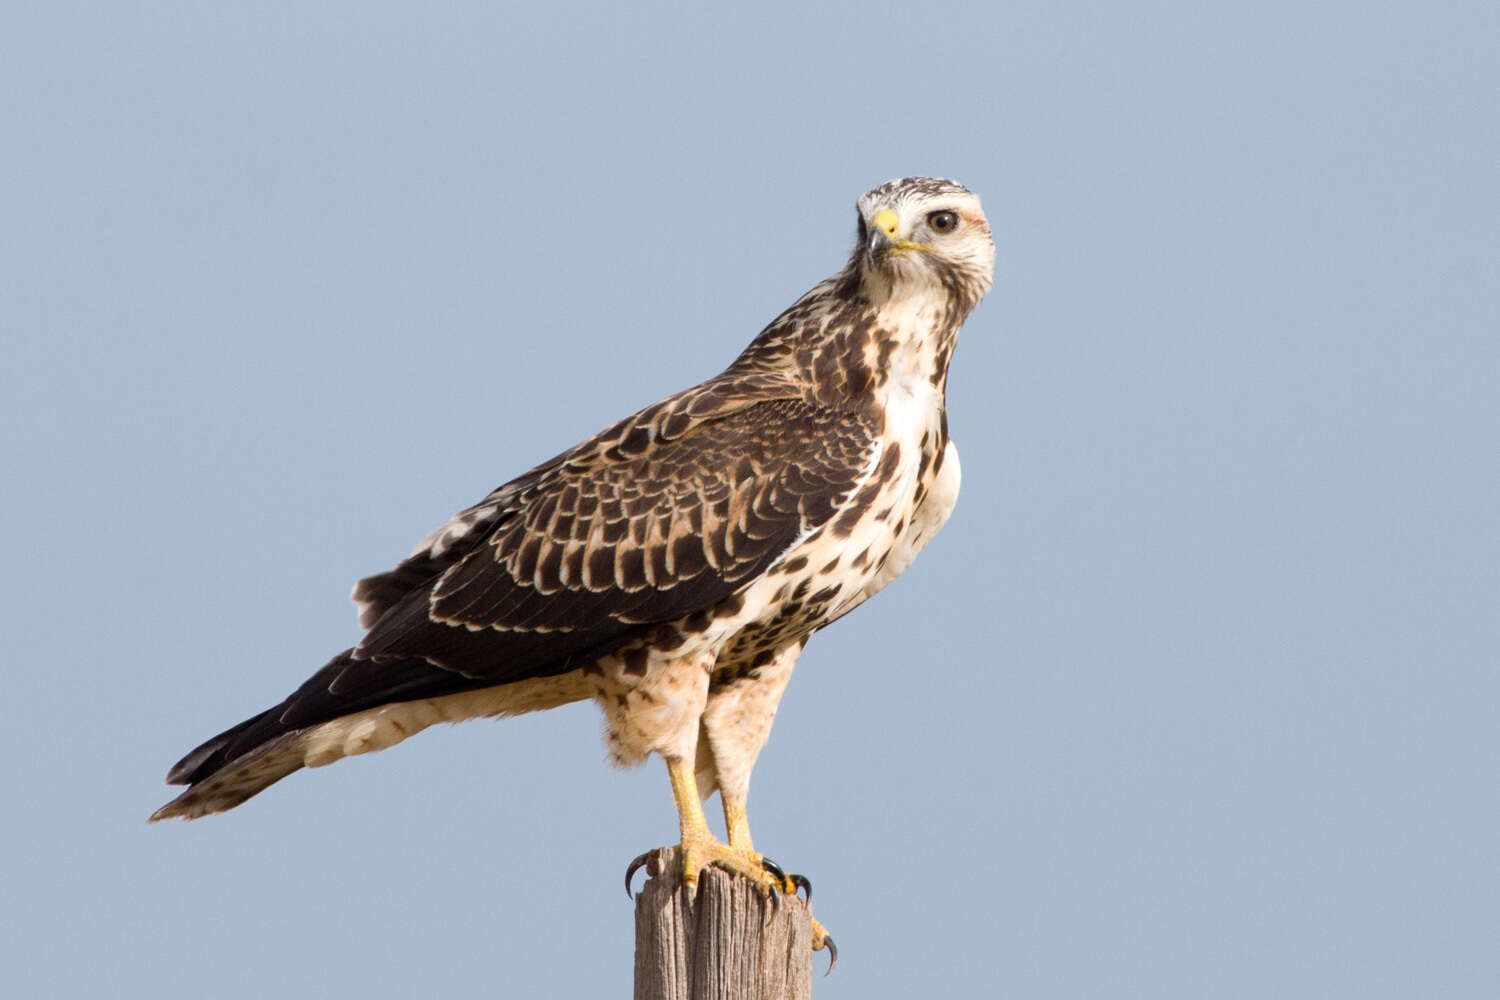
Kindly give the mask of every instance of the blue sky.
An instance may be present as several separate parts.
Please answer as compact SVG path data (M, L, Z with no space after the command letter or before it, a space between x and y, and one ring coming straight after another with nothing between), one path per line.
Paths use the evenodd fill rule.
M349 585L388 566L457 507L631 410L719 371L780 308L843 264L861 191L896 174L955 176L983 196L1000 248L996 287L965 328L950 379L950 419L966 475L955 518L899 584L809 645L756 774L750 805L758 847L817 882L817 912L841 944L841 964L820 997L1493 997L1500 989L1500 736L1500 458L1500 141L1497 7L1481 4L1040 4L591 8L513 11L487 4L42 5L0 13L0 421L9 571L0 583L7 710L1 962L17 996L512 995L598 996L627 989L632 930L619 879L629 858L676 835L663 769L610 770L592 706L428 733L395 750L293 777L231 815L147 828L167 766L202 739L275 701L357 635Z

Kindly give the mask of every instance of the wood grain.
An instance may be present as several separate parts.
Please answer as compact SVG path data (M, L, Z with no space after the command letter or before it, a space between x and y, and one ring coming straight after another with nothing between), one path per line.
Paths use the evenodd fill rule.
M711 867L701 873L696 900L681 885L675 848L663 849L648 871L651 876L636 898L635 1000L811 1000L811 918L806 902L796 897L763 898L748 881Z

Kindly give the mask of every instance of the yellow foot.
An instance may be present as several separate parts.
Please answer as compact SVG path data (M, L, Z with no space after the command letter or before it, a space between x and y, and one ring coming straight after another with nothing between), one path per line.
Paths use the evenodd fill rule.
M789 883L795 893L795 886L779 868L756 852L727 845L708 835L687 837L677 849L682 883L690 889L696 889L701 871L711 865L748 880L764 896L776 891L786 892ZM648 866L648 873L654 877L662 874L661 853L665 848L648 852L636 858L626 870L626 892L631 895L631 883L634 873L644 866Z
M813 917L811 921L812 937L812 950L817 951L825 949L829 951L829 964L824 976L832 973L837 962L838 954L837 948L832 938L820 922Z
M785 874L775 863L763 858L762 862L765 868L774 875L781 891L787 895L795 897L800 890L805 892L806 904L811 907L812 887L810 880L800 874ZM837 962L838 953L836 945L824 926L815 918L811 918L812 942L812 951L828 950L830 959L825 975L831 973Z
M704 868L713 865L747 879L764 895L775 893L771 898L775 900L782 894L795 897L800 890L806 893L806 903L810 908L812 888L810 880L799 874L786 875L778 865L756 852L732 847L709 837L692 838L677 849L682 860L682 882L691 889L695 889L699 875ZM652 878L664 874L661 852L669 848L660 848L642 854L632 861L627 870L625 880L627 894L633 898L631 885L634 874L644 866ZM824 975L831 973L837 962L838 952L834 941L825 928L817 919L811 917L812 951L829 951L829 966Z
M780 869L767 859L763 859L764 865L777 876L782 891L787 895L796 896L799 890L804 891L807 905L811 907L812 887L810 880L800 874L785 874ZM837 962L838 953L836 945L824 926L815 918L811 918L812 942L812 951L828 950L830 960L825 975L831 973Z

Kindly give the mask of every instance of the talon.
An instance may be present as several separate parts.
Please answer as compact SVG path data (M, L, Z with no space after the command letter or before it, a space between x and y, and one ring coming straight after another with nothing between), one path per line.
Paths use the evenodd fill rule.
M821 923L814 918L811 923L812 937L812 950L816 951L825 949L829 950L830 960L828 968L825 972L825 977L831 973L836 965L838 957L837 948L833 940Z
M787 884L788 877L778 864L768 858L762 856L760 862L763 869L776 877L779 882L784 886Z
M653 850L643 853L632 861L628 867L625 877L625 886L627 893L627 897L633 899L634 895L631 885L634 874L649 862L657 852Z
M810 881L806 876L799 874L793 874L786 877L786 881L793 887L791 894L795 895L798 889L803 889L806 893L806 900L809 904L811 900L812 887Z

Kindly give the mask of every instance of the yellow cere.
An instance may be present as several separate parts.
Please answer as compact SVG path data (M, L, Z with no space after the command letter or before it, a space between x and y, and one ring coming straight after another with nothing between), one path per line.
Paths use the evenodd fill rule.
M895 239L896 233L899 227L899 217L893 210L885 209L874 214L871 219L872 224L892 238L892 253L897 256L904 251L914 250L919 251L932 252L930 247L910 241Z

